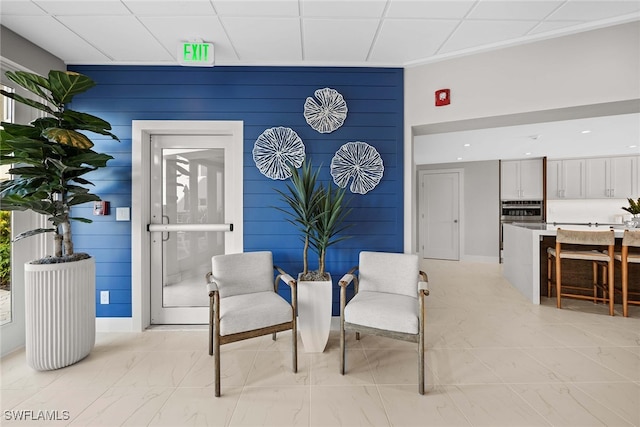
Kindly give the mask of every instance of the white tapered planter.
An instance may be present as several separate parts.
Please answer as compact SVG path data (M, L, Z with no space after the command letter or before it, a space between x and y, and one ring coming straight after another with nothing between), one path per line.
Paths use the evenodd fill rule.
M323 352L326 346L328 339L330 330L332 313L332 282L330 278L328 281L298 281L297 286L298 316L298 323L297 327L300 332L304 350L308 353L314 353Z
M54 264L25 264L25 286L26 356L28 365L37 370L49 370L58 369L75 363L86 357L95 346L95 260L90 258L84 260Z

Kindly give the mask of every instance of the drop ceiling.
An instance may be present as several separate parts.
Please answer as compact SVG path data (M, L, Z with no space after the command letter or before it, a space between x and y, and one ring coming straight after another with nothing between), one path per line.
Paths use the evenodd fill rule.
M199 40L213 43L215 48L215 65L305 65L405 67L472 53L609 26L640 19L640 0L538 0L534 1L514 0L240 0L1 0L0 5L0 24L70 64L115 64L176 65L177 47L180 42Z

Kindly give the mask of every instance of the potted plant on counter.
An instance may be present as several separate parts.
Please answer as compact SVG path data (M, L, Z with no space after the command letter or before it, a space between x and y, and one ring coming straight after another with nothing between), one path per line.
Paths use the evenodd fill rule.
M633 218L632 217L631 222L634 228L640 228L640 198L637 199L637 201L632 198L628 198L629 207L622 207L622 209L626 211L631 214L632 214Z
M95 260L88 254L74 252L71 228L71 220L89 223L89 219L72 216L71 207L88 202L99 201L100 197L91 193L87 186L92 184L84 175L106 165L112 156L92 151L93 143L82 131L86 131L105 135L118 140L110 131L111 125L98 117L66 108L75 95L82 93L96 85L89 77L77 73L53 70L45 77L32 73L19 71L5 73L9 79L38 97L41 101L24 97L1 89L4 96L43 112L44 116L36 119L29 124L2 123L0 153L0 164L11 166L9 179L0 183L0 205L2 210L25 211L29 210L47 217L48 226L24 232L13 239L17 240L42 233L54 233L54 255L25 264L25 278L26 352L28 365L38 370L58 369L81 360L89 354L95 343Z
M350 226L342 224L352 209L345 208L345 188L332 188L330 183L323 185L318 182L319 167L315 172L310 162L304 161L300 172L292 166L291 184L287 184L287 192L276 190L291 210L277 208L288 215L288 221L298 228L304 243L303 250L303 270L298 277L298 328L306 352L323 352L329 337L332 310L332 277L326 270L326 260L327 248L349 237L340 234ZM310 247L318 256L318 270L310 271L308 267L308 251Z

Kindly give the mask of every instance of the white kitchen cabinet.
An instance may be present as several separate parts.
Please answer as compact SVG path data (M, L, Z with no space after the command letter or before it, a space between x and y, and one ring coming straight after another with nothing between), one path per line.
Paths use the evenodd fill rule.
M526 160L517 160L501 161L501 200L514 200L518 199L533 200L541 200L543 197L543 167L542 159L530 159Z
M585 159L566 159L562 160L547 160L547 199L576 199L585 198L586 194L585 188L586 184L585 163Z
M633 197L637 192L638 177L637 156L626 156L624 157L596 158L586 159L586 197L599 199L606 198L624 198Z

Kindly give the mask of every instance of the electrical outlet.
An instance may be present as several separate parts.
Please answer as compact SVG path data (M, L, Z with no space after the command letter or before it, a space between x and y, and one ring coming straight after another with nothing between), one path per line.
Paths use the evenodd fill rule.
M109 291L100 291L100 304L109 304Z

